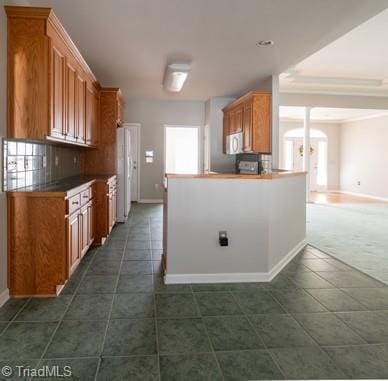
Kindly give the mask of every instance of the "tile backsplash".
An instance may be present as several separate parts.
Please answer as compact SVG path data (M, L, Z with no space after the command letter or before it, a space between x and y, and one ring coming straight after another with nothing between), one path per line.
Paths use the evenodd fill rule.
M67 177L75 176L80 174L80 149L69 147L61 147L43 142L34 142L23 140L4 139L3 142L3 187L4 191L9 191L24 187L36 186L60 180Z

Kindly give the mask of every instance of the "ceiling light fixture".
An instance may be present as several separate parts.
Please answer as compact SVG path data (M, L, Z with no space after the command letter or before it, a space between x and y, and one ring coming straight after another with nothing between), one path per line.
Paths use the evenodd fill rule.
M258 47L267 47L272 46L274 45L274 41L272 40L262 40L256 43L257 48Z
M172 92L179 92L181 91L190 71L190 63L172 63L167 66L166 69L163 83L165 90Z

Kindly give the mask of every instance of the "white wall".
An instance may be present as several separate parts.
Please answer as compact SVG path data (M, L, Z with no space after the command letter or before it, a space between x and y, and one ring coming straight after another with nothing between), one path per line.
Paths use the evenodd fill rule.
M328 185L327 183L328 190L339 190L340 163L340 156L339 152L340 148L340 125L335 123L325 123L311 122L311 129L316 129L325 133L328 139ZM284 135L290 130L299 128L303 128L303 121L287 121L281 120L280 124L279 141L280 167L284 169Z
M125 121L129 123L141 123L141 129L140 168L140 195L141 199L162 199L162 192L160 187L156 187L155 184L159 185L163 184L164 165L164 125L177 125L198 126L203 127L205 114L205 103L200 101L168 101L146 100L130 100L126 102L125 111ZM146 164L144 154L146 150L154 150L155 159L153 164Z
M4 1L0 0L0 139L6 135L6 18L4 8ZM2 302L2 296L7 289L7 220L6 199L6 195L0 186L0 263L0 306ZM0 154L0 167L2 171L3 166L2 159L4 154ZM2 153L2 146L1 151Z
M304 242L305 236L306 210L305 175L270 180L254 179L184 178L168 178L167 229L167 282L174 283L181 282L268 281L275 269L279 270ZM229 246L221 247L218 242L219 231L228 231Z
M205 123L209 128L209 149L210 155L209 162L211 171L219 172L234 171L235 167L235 155L225 155L223 152L223 114L222 109L235 100L235 98L217 97L207 100L205 107Z
M342 124L340 130L340 147L341 169L340 184L343 191L353 192L377 197L388 198L388 172L385 165L388 161L388 116L383 116ZM359 180L361 185L356 185Z

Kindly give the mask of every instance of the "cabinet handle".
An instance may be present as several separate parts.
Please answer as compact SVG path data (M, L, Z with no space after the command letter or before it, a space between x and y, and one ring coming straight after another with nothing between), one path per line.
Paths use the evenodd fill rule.
M73 200L72 205L77 205L80 203L78 201L74 201Z
M84 197L86 199L90 197L87 195L83 195L83 199Z

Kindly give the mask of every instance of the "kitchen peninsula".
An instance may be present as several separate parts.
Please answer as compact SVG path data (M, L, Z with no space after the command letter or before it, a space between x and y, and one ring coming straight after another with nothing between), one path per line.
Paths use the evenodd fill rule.
M164 250L165 280L167 284L182 283L253 282L270 281L305 245L306 203L306 173L302 172L281 171L265 175L246 175L213 173L193 175L166 175L167 179L165 192L164 231ZM224 231L228 234L228 246L220 246L219 234Z

